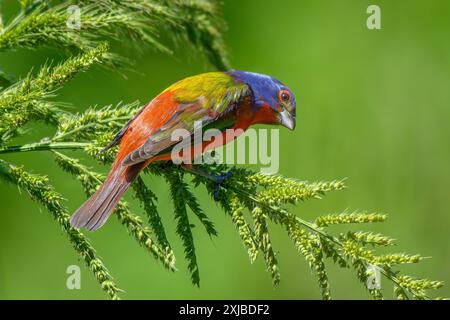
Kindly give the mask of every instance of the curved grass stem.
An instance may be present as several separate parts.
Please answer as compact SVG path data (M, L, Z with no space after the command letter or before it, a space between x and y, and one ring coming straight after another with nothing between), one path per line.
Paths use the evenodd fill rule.
M230 190L254 203L256 205L265 209L272 214L270 218L274 221L282 224L286 224L286 221L294 219L296 223L308 229L323 239L331 242L342 249L345 245L336 237L327 233L313 223L312 223L292 214L280 207L271 205L259 199L256 195L234 186L228 185L220 185L220 187L226 190ZM87 142L76 142L72 141L64 142L51 142L40 142L18 146L5 147L0 149L0 154L35 151L51 151L63 149L70 149L72 150L83 149L91 144ZM389 266L383 266L379 268L381 274L393 283L403 292L405 297L409 299L408 293L414 296L419 296L419 293L410 288L405 288ZM190 174L214 181L212 177L198 172L194 170L187 170ZM366 267L370 266L371 262L363 259L362 261ZM430 299L430 297L426 296L424 297Z
M20 152L41 151L46 151L66 149L83 149L91 143L83 142L60 142L46 141L44 142L39 142L21 145L13 146L9 146L0 148L0 154L4 154Z

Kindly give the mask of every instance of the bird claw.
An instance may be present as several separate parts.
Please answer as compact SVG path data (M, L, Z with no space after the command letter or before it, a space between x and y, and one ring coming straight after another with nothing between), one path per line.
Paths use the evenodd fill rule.
M221 185L233 175L233 171L229 171L223 174L219 175L218 175L214 177L215 181L214 189L213 193L214 199L215 201L219 201L219 193Z

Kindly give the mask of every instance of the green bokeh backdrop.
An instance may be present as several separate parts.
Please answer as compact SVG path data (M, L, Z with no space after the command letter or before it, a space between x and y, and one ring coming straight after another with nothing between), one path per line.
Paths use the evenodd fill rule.
M371 226L372 230L390 235L399 240L395 251L417 253L432 257L419 265L403 268L411 274L450 282L449 214L450 182L450 40L450 1L282 0L272 1L250 0L225 0L223 10L229 29L226 36L234 68L274 75L291 87L298 100L298 125L295 132L281 130L280 171L283 175L310 180L327 180L347 177L348 189L292 208L296 214L311 220L319 214L359 209L389 213L389 220L384 224ZM124 228L114 218L100 231L89 235L120 287L126 290L124 298L147 299L186 298L201 299L220 298L315 299L321 297L316 282L303 259L298 255L282 229L276 226L271 229L279 256L282 279L280 287L274 288L261 260L251 266L232 223L206 195L202 189L198 193L205 210L214 220L220 235L211 241L199 227L194 232L201 275L201 288L193 287L190 283L180 243L174 232L174 220L167 188L161 180L146 176L147 182L159 196L159 208L176 251L179 271L174 274L168 273L128 236ZM90 272L82 266L82 289L70 291L66 287L66 266L81 263L50 215L13 187L0 181L0 298L101 299L106 298ZM147 50L137 61L136 72L125 71L126 78L98 68L81 75L59 92L58 101L70 102L78 111L92 105L114 104L120 101L148 101L164 88L183 77L209 70L202 59L181 45L173 58ZM57 169L50 154L36 152L1 156L37 173L46 173L68 200L66 204L71 211L83 202L84 196L77 182ZM55 51L41 50L31 51L0 53L0 66L9 73L23 75L33 66L44 63L49 55L57 60L64 57ZM329 263L333 297L362 299L368 297L351 270L341 270ZM382 11L382 30L371 31L366 28L366 10L369 4L379 4ZM52 134L52 129L40 126L33 129L18 143ZM2 8L7 19L17 6L14 0L2 0ZM138 56L125 45L118 49L129 56ZM447 285L439 295L450 296L450 289ZM383 280L386 294L391 295L391 287Z

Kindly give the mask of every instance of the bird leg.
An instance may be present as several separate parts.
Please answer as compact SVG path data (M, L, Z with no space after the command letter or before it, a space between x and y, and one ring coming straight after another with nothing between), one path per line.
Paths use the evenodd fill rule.
M233 174L232 170L221 174L212 174L208 172L207 171L197 167L195 167L191 164L182 164L182 166L185 170L197 175L201 176L213 182L214 184L213 196L215 201L219 201L219 193L221 185L230 178Z

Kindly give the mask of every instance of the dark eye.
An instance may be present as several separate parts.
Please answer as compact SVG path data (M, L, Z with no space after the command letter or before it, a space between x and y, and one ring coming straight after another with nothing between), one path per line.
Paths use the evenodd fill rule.
M279 97L282 102L289 102L291 98L291 96L289 92L285 90L282 90L281 92L280 90Z

